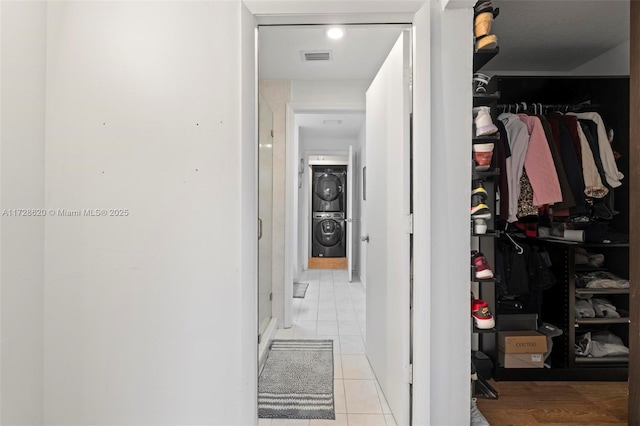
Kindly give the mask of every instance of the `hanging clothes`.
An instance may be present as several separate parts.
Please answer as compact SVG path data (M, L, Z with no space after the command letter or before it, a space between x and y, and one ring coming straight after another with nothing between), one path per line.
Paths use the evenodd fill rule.
M584 192L589 197L598 198L602 198L608 193L608 189L603 184L599 174L589 142L583 130L582 126L578 125L577 130L581 145L582 157L582 168L585 187Z
M517 115L509 113L503 113L497 117L504 124L507 134L511 156L506 159L506 169L508 181L508 195L509 203L507 215L507 221L511 223L518 220L517 216L518 202L520 191L520 178L522 175L529 139L529 133L526 125L520 119Z
M575 200L566 173L559 150L559 145L555 142L553 133L549 121L543 116L539 116L540 120L544 130L558 177L562 198L561 202L554 204L554 211L559 210L566 210L574 206L575 206Z
M562 117L564 116L553 113L546 116L552 129L562 160L575 202L575 206L570 209L570 215L583 215L588 212L587 203L584 191L585 187L583 173L578 154L575 148L567 122ZM573 123L577 126L577 120L573 117L566 117L573 119ZM577 128L576 129L576 140L577 138Z
M562 195L556 170L545 134L540 119L535 116L531 116L524 114L519 114L519 118L527 127L529 135L529 141L524 165L533 191L533 204L539 206L556 203L562 201Z
M601 158L597 136L597 125L593 121L589 120L580 119L579 123L587 139L594 158L594 161L601 179L602 183L609 189L611 189L608 184L606 180L606 173L603 166Z
M538 208L534 204L534 192L527 174L526 167L520 179L520 186L521 190L518 202L518 209L517 216L519 220L528 216L538 216Z
M600 154L608 185L612 188L616 188L620 186L624 175L618 170L613 151L609 142L605 125L600 115L595 112L585 112L581 113L568 113L580 119L585 119L593 121L597 125L598 141L598 145L600 150Z
M509 183L507 171L507 158L511 157L511 153L507 136L507 131L502 121L498 120L495 123L499 130L500 140L496 145L494 155L497 156L497 163L500 169L505 172L500 174L499 190L500 200L499 208L495 215L502 219L507 220L509 208Z

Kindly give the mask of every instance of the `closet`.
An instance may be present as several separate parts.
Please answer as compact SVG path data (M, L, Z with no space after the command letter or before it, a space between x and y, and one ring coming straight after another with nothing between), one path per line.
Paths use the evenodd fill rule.
M495 380L626 380L628 373L629 319L629 131L629 79L625 77L494 77L499 100L492 107L497 115L506 121L509 112L560 120L577 112L579 120L589 116L580 113L595 112L602 118L619 172L625 176L618 187L609 185L602 163L592 170L599 175L588 176L586 169L581 170L587 189L586 204L559 212L560 208L536 209L537 212L522 213L520 204L518 222L512 222L504 211L499 211L491 235L495 235L496 245L486 245L481 248L495 272L495 285L481 287L482 298L489 301L495 320L496 332L479 334L479 348L493 360ZM558 329L548 341L553 345L543 368L506 368L498 362L497 334L502 330L523 329L540 329L545 323ZM538 286L512 274L505 251L525 248L533 259L543 258L549 276ZM582 132L587 135L590 143L581 147L591 149L595 163L606 161L604 152L599 160L597 125L578 120ZM589 178L602 183L602 192L609 192L606 196L596 191L589 193ZM590 287L589 277L612 278L607 283ZM604 347L610 348L613 343L621 346L609 352L598 349ZM564 195L572 190L567 181L562 189ZM500 198L495 203L497 212L503 204ZM556 146L558 163L564 163ZM558 175L577 171L558 171ZM529 276L537 273L528 269ZM503 192L492 190L491 195ZM494 171L498 164L494 157Z

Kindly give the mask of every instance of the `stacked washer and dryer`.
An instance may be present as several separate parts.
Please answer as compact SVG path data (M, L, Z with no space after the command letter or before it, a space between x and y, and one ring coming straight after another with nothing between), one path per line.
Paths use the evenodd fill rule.
M312 199L311 206L312 210L311 245L312 257L327 257L342 258L346 257L346 228L347 224L346 217L346 211L347 165L329 165L323 164L315 165L310 161L312 172ZM326 160L321 162L326 163Z

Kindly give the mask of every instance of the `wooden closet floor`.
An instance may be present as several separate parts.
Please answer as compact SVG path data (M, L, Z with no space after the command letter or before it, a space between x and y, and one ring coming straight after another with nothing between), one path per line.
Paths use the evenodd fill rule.
M497 390L500 396L498 400L478 398L477 403L479 409L492 426L557 425L626 425L628 410L628 382L530 382L490 381L491 385Z

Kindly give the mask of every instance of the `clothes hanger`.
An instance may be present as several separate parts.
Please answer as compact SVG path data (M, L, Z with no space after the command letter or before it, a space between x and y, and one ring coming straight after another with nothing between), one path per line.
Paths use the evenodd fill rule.
M518 244L509 233L505 232L505 234L510 241L514 246L518 255L522 255L524 252L524 251L523 247Z

